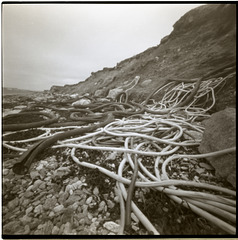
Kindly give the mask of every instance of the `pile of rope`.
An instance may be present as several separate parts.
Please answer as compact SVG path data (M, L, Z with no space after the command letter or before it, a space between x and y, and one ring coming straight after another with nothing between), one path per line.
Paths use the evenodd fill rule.
M186 80L176 79L168 79L167 83L154 91L141 104L128 100L128 94L120 94L116 101L110 101L106 103L91 99L92 103L83 106L59 108L54 106L36 105L21 114L27 115L36 113L48 118L37 123L19 124L4 124L2 129L6 132L3 136L3 146L14 151L24 152L19 156L19 162L14 165L13 170L16 174L26 174L37 154L50 146L54 148L66 148L71 149L71 156L74 162L81 166L96 169L113 179L117 181L116 188L120 201L121 217L119 234L123 234L131 225L131 212L132 210L148 231L157 235L160 234L147 217L143 214L132 200L135 187L149 188L166 193L168 197L211 222L230 234L235 234L236 212L236 192L226 188L207 183L191 180L170 179L168 171L169 165L182 159L191 160L218 156L236 151L236 148L225 149L221 151L204 154L197 154L197 148L202 140L195 136L203 134L204 129L199 120L210 117L208 112L215 104L215 93L221 90L224 86L235 74L235 65L232 63L209 73L199 79ZM123 153L117 172L113 172L94 163L82 161L76 149L85 149ZM39 129L45 132L33 138L21 140L6 140L13 134L28 131L29 127ZM71 121L59 122L59 114L32 111L40 108L47 108L53 111L67 113ZM13 145L19 143L29 143L29 148L21 148ZM150 156L151 162L149 166L142 161L145 156ZM158 101L151 98L159 93L163 97ZM128 174L126 165L133 171L132 175ZM5 118L6 122L17 115L12 115ZM189 148L190 154L186 153Z

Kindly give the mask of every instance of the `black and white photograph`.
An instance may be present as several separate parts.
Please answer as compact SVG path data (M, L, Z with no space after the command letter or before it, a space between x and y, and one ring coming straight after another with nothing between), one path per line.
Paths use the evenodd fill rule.
M1 239L32 239L41 238L58 239L87 238L91 236L111 238L127 236L164 237L189 236L236 237L236 3L168 2L87 1L81 2L52 2L2 1L1 6L1 63L2 142L1 147L2 163L2 197L1 214L2 220Z

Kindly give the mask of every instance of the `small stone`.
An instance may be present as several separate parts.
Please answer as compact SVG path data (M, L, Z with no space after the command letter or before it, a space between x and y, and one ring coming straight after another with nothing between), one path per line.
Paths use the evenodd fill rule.
M109 195L110 194L103 194L104 199L107 200L107 199Z
M55 169L54 176L55 177L61 177L69 174L71 170L70 171L70 167L62 167L58 168L56 171Z
M74 211L75 210L78 209L79 205L79 202L76 202L72 204L71 207Z
M186 180L189 180L188 177L182 174L181 173L181 177L180 175L181 179L188 181Z
M66 209L65 207L64 212L62 216L62 221L63 223L70 222L71 222L74 212L74 209L70 207L67 208Z
M93 198L92 197L91 195L86 201L86 204L90 204L91 203Z
M31 185L24 191L28 192L26 191L31 191L33 187L33 185Z
M214 166L213 168L211 165L201 162L203 163L199 163L199 166L206 169L207 170L214 170Z
M93 190L93 194L97 196L99 194L99 190L98 187L95 187Z
M9 210L13 210L17 207L19 203L19 199L17 198L14 199L9 202L8 201L8 206Z
M39 200L36 201L32 203L33 206L37 206L42 202Z
M66 235L71 233L72 230L71 223L67 222L65 225L64 229L63 234L67 234Z
M98 227L97 222L96 224L95 222L91 224L89 228L90 229L90 233L94 235L98 234L97 233L97 225Z
M37 215L41 214L43 210L43 206L41 204L37 206L36 206L34 210L34 213L38 214Z
M31 191L27 191L24 193L24 197L26 198L30 198L35 194Z
M115 203L110 200L107 200L107 202L108 208L112 209L113 207L114 209Z
M52 211L50 211L49 216L50 217L54 217L55 215L56 214Z
M57 213L61 212L64 208L64 205L59 205L55 207L54 207L53 211L56 213Z
M32 191L36 191L38 188L43 182L42 180L38 179L34 182L32 189Z
M2 230L4 234L11 234L9 235L15 234L22 229L22 227L19 222L20 221L14 221L10 222L4 225Z
M90 221L93 217L93 215L92 214L88 212L88 219L90 219Z
M39 164L36 168L37 171L39 171L43 169L44 165L41 163L39 163Z
M47 174L47 170L44 168L39 170L39 175L40 173L41 178L45 180L44 178L45 178Z
M139 223L139 220L136 215L132 212L131 214L131 218L137 223Z
M57 199L55 198L47 198L43 206L44 210L46 210L54 208L56 203L57 203Z
M22 203L21 202L21 206L26 207L29 205L30 201L29 199L24 199Z
M40 177L40 175L38 171L31 171L30 174L30 176L32 180L36 179Z
M61 204L63 204L68 198L69 197L69 193L67 192L62 192L64 193L60 193L58 198L58 202Z
M134 225L131 226L131 227L134 231L138 231L140 228Z
M108 221L110 222L106 222L103 224L103 228L104 227L108 230L113 232L116 233L119 231L120 227L121 226L112 221Z
M204 171L205 173L205 169L201 168L198 168L194 170L199 174L203 173Z
M105 207L106 203L105 201L101 201L99 204L98 212L99 210L99 212L103 211L104 207Z
M33 218L26 215L23 216L23 217L19 219L23 225L25 225L29 223L31 223L32 219Z
M85 218L81 218L79 221L80 226L81 225L85 225Z
M46 183L44 182L40 184L39 189L43 189L42 190L46 188Z
M66 207L73 204L73 203L78 202L79 202L80 199L81 201L81 196L77 195L73 195L75 194L72 195L71 194L65 202L64 205Z
M183 166L181 167L179 168L184 171L188 170L188 167Z
M8 169L3 169L2 172L3 176L9 175L8 174L10 170Z
M119 196L115 196L114 199L115 202L119 203L120 201L120 197Z
M165 212L168 212L168 208L164 207L161 209Z
M52 222L50 220L46 222L48 223L45 224L44 231L44 235L50 235L52 231L53 226L54 226Z
M33 207L31 206L27 208L25 212L27 216L33 209Z
M52 230L52 235L57 235L58 234L60 229L56 226L54 226Z
M31 230L29 225L25 225L24 230L25 230L23 234L26 235L28 235L30 233L30 229Z
M114 152L110 153L106 160L115 160L118 154L115 150Z
M34 218L33 220L32 218L32 220L29 224L31 230L36 229L37 228L39 224L39 220Z

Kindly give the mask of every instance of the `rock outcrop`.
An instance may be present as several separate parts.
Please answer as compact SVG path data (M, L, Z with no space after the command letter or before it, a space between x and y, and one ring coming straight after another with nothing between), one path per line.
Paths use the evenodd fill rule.
M213 114L210 119L204 121L205 130L201 144L199 148L200 153L205 153L217 151L236 146L236 108L226 108L226 109ZM207 159L210 163L215 169L216 175L226 178L228 182L230 182L236 188L236 153L232 153L216 157L211 157Z

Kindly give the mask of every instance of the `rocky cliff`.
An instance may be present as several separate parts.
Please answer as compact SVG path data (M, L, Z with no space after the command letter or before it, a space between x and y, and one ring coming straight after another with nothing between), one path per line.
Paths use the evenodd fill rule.
M129 93L131 99L135 98L139 101L143 100L151 91L164 83L167 78L196 78L200 77L209 71L217 68L236 59L236 8L235 4L208 4L194 9L190 11L183 16L174 24L174 28L170 35L166 36L161 40L159 45L150 48L143 52L122 61L112 68L105 68L99 71L90 73L92 74L85 81L73 85L57 86L53 86L50 91L54 93L72 94L76 93L80 95L87 93L99 97L106 97L111 89L119 87L128 86L136 76L140 76L139 82ZM228 88L228 93L234 94L235 90L235 79ZM230 101L228 105L234 105L234 96Z

